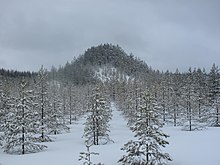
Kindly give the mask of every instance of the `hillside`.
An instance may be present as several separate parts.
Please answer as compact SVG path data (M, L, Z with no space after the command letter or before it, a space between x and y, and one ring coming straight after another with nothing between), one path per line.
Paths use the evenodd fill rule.
M116 68L117 71L131 77L136 77L141 74L146 76L150 74L154 74L155 72L143 61L135 57L131 54L129 55L126 53L124 51L121 47L110 44L103 44L105 45L101 45L87 49L84 54L75 59L71 62L67 62L65 66L58 69L56 74L59 79L64 79L68 81L71 81L77 84L84 84L89 82L93 82L100 81L95 78L95 74L97 70L98 69L104 67L112 68Z

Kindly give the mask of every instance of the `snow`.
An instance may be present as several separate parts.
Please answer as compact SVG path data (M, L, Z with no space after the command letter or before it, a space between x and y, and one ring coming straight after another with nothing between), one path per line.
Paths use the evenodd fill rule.
M170 165L216 165L220 165L220 145L219 141L220 135L220 128L208 128L207 130L190 132L191 131L181 131L181 127L165 127L163 129L164 133L171 135L167 140L171 143L163 150L168 153L172 156L173 160ZM86 147L84 145L84 139L82 138L84 126L83 124L85 121L85 117L84 117L71 126L71 132L66 134L56 135L52 136L55 142L43 143L49 147L41 152L32 154L22 155L10 155L3 152L1 148L0 152L0 164L3 165L80 165L83 163L78 161L80 152L86 151ZM125 144L125 143L134 138L134 135L126 125L126 121L120 114L112 103L113 117L110 123L110 138L115 142L106 145L92 146L90 149L90 151L99 153L99 155L92 155L92 162L95 163L101 162L107 165L116 165L118 160L120 159L124 152L119 149Z
M213 127L206 130L200 131L181 131L181 127L167 127L162 130L170 135L169 141L170 143L166 148L165 150L172 156L173 160L170 164L171 165L219 165L220 163L220 145L219 141L220 135L220 128L215 128Z
M95 70L95 77L100 80L102 81L100 82L106 82L110 80L111 78L112 77L108 74L109 75L104 75L104 71L106 70L110 71L106 68L108 67L104 67L102 68L98 68L96 72ZM113 69L109 69L112 71L114 71L114 68L111 68Z
M105 82L116 79L117 68L116 68L112 66L101 66L103 67L96 68L95 73L95 77L100 80L100 81L104 83ZM128 81L131 77L126 74L123 73L123 74L119 72L117 73L119 73L118 77L118 79L116 80L120 81L120 79L119 77L122 77L120 76L124 77L125 81ZM134 79L135 78L130 79L133 81Z

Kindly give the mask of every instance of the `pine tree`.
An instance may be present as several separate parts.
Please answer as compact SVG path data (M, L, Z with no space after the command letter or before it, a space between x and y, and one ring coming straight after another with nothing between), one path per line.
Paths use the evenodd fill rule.
M69 124L72 124L72 120L73 116L72 118L73 114L73 102L72 89L73 88L71 84L69 86L68 97L70 98L68 99L69 107Z
M210 115L211 125L214 126L220 126L219 112L220 102L220 75L218 67L214 64L209 74L208 83L209 92L208 94L209 102L211 109L211 117Z
M61 98L62 102L62 108L63 120L63 124L66 124L66 120L67 108L67 90L66 83L64 86L64 83L63 83L60 90L59 90L62 100Z
M8 83L7 78L2 76L1 74L0 77L0 132L4 132L5 125L7 120L7 114L9 113L13 99L14 98L10 96L9 86ZM2 146L4 139L5 138L3 134L1 134L0 137L0 146Z
M4 111L2 104L3 97L3 93L2 88L3 90L2 85L3 87L2 79L2 75L0 75L0 133L2 131L3 123L2 121L4 121L5 114ZM3 138L0 134L0 145L1 147L2 143Z
M3 126L6 122L6 116L10 109L11 102L13 98L11 98L9 88L8 82L6 78L3 78L3 76L0 76L0 131L3 131Z
M128 119L128 126L132 126L135 122L136 121L136 117L134 112L137 112L140 104L140 96L141 90L140 83L136 81L137 82L132 82L128 84L127 85L128 89L127 91L127 95L124 102L119 102L119 104L125 104L121 106L123 107L122 111L124 108L124 114Z
M1 74L0 77L0 131L2 131L2 127L4 123L5 119L5 114L6 116L5 111L4 99L5 100L3 89L3 78ZM0 140L0 146L1 144L1 138Z
M125 144L122 150L126 151L128 155L124 155L119 161L121 163L126 164L137 165L135 164L142 165L153 165L166 164L167 161L171 161L170 155L166 153L162 153L160 147L164 147L169 143L163 139L168 137L170 137L169 136L163 133L160 129L162 126L162 122L161 124L159 120L158 107L155 98L151 96L152 95L148 92L144 92L141 96L140 110L136 113L137 119L135 124L132 128L132 130L135 134L135 136L136 140L132 140Z
M167 118L167 111L168 107L167 109L168 105L167 107L168 102L167 99L168 93L167 91L168 85L167 85L168 83L166 79L165 75L162 75L161 82L159 84L159 95L157 100L158 100L162 108L162 110L161 114L163 122L165 123Z
M50 123L49 122L49 115L48 115L51 105L49 101L50 101L48 97L49 97L49 93L48 91L49 87L48 82L48 75L47 70L42 67L44 66L42 66L38 73L36 82L35 87L37 98L36 97L38 104L37 111L38 121L40 126L39 133L42 135L39 137L39 141L43 142L47 142L52 141L50 137L46 135Z
M179 92L178 90L174 90L177 82L174 81L179 79L177 78L174 79L175 75L176 74L171 74L168 70L164 75L161 86L162 86L162 94L160 94L160 97L162 97L162 116L164 122L167 123L172 122L175 127L176 123L176 119L174 113L175 115L175 110L172 109L175 107L179 107L176 105L179 104L178 98L179 100ZM174 99L174 91L176 91L177 98L175 98L177 102L176 102L177 104L173 103ZM169 120L173 119L173 122ZM175 72L178 73L178 70Z
M89 113L85 124L84 135L83 135L86 139L86 144L95 144L93 145L105 144L109 142L110 140L108 133L109 132L109 122L111 118L111 114L110 109L108 103L104 97L102 95L101 91L99 87L96 87L90 99L88 113Z
M181 103L182 91L182 87L183 85L181 81L182 81L180 71L179 73L178 68L175 73L174 73L172 77L172 81L170 93L170 99L171 103L170 108L170 114L173 120L173 122L174 126L175 126L179 125L181 116L180 117L181 113L180 114L181 110Z
M83 165L93 165L92 161L91 160L91 155L99 155L99 153L93 152L90 151L90 149L91 145L86 145L87 151L85 152L80 152L80 156L79 161L83 161L81 160L85 161L83 163Z
M63 132L68 132L69 130L69 129L63 122L64 119L64 115L62 109L62 102L58 92L59 86L54 80L51 84L50 91L51 91L50 95L50 99L51 105L47 108L49 108L47 115L48 115L48 120L49 120L47 125L48 133L51 134L59 134Z
M20 85L19 92L19 96L14 103L14 105L10 111L7 116L7 119L4 130L5 139L5 143L3 147L5 152L10 153L14 153L23 154L28 153L37 152L46 148L46 146L35 143L36 139L34 135L36 134L36 118L35 114L34 109L36 105L33 101L33 92L34 91L26 89L28 88L27 84L24 79L23 79Z
M185 77L184 90L182 99L183 101L183 106L185 110L185 118L183 118L183 120L185 119L185 122L182 130L187 130L191 131L195 130L199 130L203 129L203 125L200 122L201 118L199 118L198 112L199 104L197 103L199 100L199 93L197 90L198 83L197 85L196 80L195 69L193 73L191 69L192 68L190 68Z
M208 106L207 101L208 103L207 95L208 91L207 82L207 77L205 71L206 70L197 69L195 76L196 82L195 80L196 88L197 96L198 96L196 101L197 105L198 112L197 110L199 120L204 123L208 121L207 120L208 116L209 116L207 112Z

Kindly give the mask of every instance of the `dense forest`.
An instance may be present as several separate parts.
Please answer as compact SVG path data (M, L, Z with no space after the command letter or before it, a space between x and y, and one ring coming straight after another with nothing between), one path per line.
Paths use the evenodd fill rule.
M76 120L83 115L88 113L87 126L85 129L85 136L88 142L95 145L110 141L110 137L108 137L108 123L111 118L111 112L109 109L110 102L114 102L127 119L128 124L131 128L138 124L136 122L142 120L141 116L151 117L151 113L146 113L146 109L145 104L149 105L150 109L157 112L158 119L161 123L176 126L182 126L182 130L201 130L209 126L220 126L219 116L220 100L220 74L218 66L214 64L209 72L201 68L195 68L191 67L188 71L182 73L177 70L173 73L168 71L164 72L154 70L143 61L132 54L127 54L121 47L109 44L105 44L90 48L83 54L62 66L58 68L52 67L50 71L46 70L43 66L35 73L28 72L9 71L2 69L0 71L0 132L2 132L0 139L0 143L3 147L4 151L8 153L17 153L21 154L39 151L47 147L40 142L51 141L49 134L58 134L69 130L67 125ZM94 101L97 108L106 110L104 114L99 113L94 110ZM99 133L95 134L90 126L98 127ZM105 119L105 123L99 123L99 118ZM127 157L123 157L122 162L127 161ZM98 113L101 117L92 118ZM168 155L165 155L166 159L170 159Z

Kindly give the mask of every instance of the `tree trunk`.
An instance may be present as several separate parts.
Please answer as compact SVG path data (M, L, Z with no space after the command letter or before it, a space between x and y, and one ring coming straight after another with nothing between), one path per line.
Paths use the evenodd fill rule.
M24 126L22 126L22 154L25 154L25 145L24 147L25 143L24 145L25 141L25 133Z
M216 105L216 126L219 126L219 112L218 105Z
M41 127L42 125L41 132L41 140L44 141L44 127L43 129L44 125L44 120L43 122L44 118L44 96L43 85L42 83L42 87L40 88L42 88L41 95Z
M25 130L24 125L25 115L24 100L24 92L23 94L22 98L23 96L22 101L22 154L25 154L25 145L24 147L25 143L24 145L25 141Z
M70 124L72 124L72 100L71 91L71 87L70 89L70 104L69 102L70 109L69 113L70 117L69 115L70 118L70 122L69 120Z
M174 107L174 126L177 126L176 119L176 104Z

